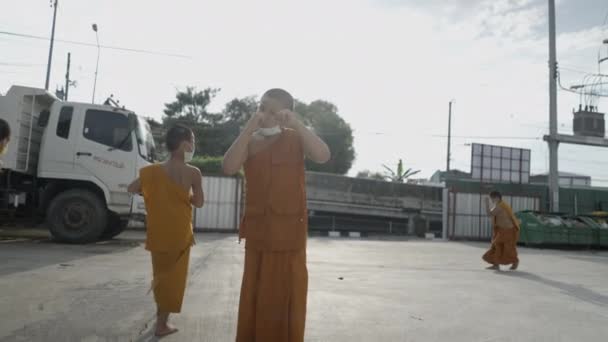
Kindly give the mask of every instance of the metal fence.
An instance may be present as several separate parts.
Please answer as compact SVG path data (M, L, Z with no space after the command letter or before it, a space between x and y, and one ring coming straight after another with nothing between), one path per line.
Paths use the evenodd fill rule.
M448 239L487 240L491 240L492 228L490 219L487 215L485 208L484 197L488 195L485 193L468 193L452 191L444 191L444 207L447 212L444 216L444 231ZM513 207L514 212L525 210L540 210L540 198L536 197L503 195L503 200Z
M202 209L195 209L193 226L197 229L225 231L236 231L238 227L241 215L243 182L242 178L233 177L211 176L205 176L203 179L203 187L205 194L205 203Z

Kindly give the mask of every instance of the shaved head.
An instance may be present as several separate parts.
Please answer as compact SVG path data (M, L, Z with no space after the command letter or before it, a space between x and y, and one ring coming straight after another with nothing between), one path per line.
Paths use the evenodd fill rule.
M285 109L293 110L295 105L295 101L293 97L290 93L283 89L278 88L274 88L265 92L262 98L262 106L271 106L270 111L279 111Z

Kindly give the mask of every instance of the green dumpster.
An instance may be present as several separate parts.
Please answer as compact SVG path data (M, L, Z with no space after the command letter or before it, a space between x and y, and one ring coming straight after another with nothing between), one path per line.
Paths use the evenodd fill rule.
M599 241L597 232L596 225L592 223L580 216L563 216L562 221L566 227L568 238L567 245L572 246L585 246L590 247L599 245Z
M515 214L521 224L521 228L519 242L525 244L541 245L562 244L568 244L568 229L559 214L547 214L531 211L523 211Z
M521 229L519 242L524 244L543 245L578 246L593 246L598 244L599 237L591 226L582 219L578 217L570 217L557 213L544 213L529 211L525 211L515 214L521 223Z
M525 244L544 244L545 242L544 229L542 224L539 220L535 212L529 211L522 211L515 214L520 223L521 228L519 236L519 242Z
M608 247L608 212L596 212L580 216L586 221L593 227L595 234L598 247Z

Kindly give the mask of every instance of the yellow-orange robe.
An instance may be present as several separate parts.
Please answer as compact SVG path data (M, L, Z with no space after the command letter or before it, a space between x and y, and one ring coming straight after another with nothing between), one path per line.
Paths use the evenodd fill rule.
M240 238L246 239L245 264L241 291L236 342L302 342L304 338L308 283L308 274L306 264L307 217L304 170L304 156L298 135L295 131L286 129L271 146L249 158L245 164L246 190L246 211L240 227Z
M481 257L487 262L494 265L505 265L517 263L519 262L517 250L516 246L518 241L520 228L519 223L510 206L503 201L499 201L497 205L508 215L512 223L512 227L499 227L497 224L497 218L493 217L493 234L491 248Z
M151 252L153 271L153 277L152 288L157 306L159 311L177 313L181 310L186 285L189 262L190 247L194 244L192 225L192 209L189 192L171 179L161 165L157 164L140 169L140 179L147 212L146 223L146 249Z

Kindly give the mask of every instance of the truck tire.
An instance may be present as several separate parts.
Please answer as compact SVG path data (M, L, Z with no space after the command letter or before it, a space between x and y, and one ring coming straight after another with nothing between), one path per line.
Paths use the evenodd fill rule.
M101 235L101 239L106 240L112 239L120 234L127 228L129 221L121 219L119 216L114 213L109 213L108 218L108 223L105 230Z
M46 219L50 231L54 238L60 242L80 244L98 241L107 226L108 218L108 212L102 199L90 191L82 189L74 189L59 194L52 200L47 210Z

